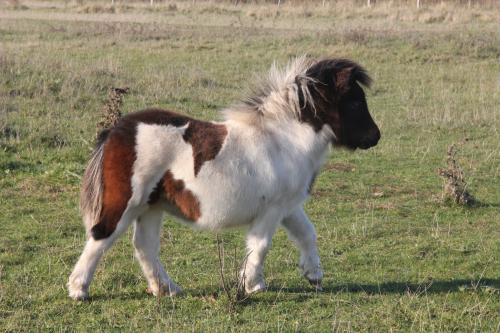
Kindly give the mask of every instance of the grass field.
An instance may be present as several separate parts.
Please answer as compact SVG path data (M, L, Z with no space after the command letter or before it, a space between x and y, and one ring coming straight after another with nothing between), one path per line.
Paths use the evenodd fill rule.
M271 6L176 3L148 6L75 5L67 1L0 4L0 331L195 331L208 332L315 331L356 332L409 331L432 332L499 332L500 326L500 8L438 6L423 8L380 6L364 8L281 6ZM333 151L305 208L317 227L319 247L325 272L324 291L316 294L298 274L298 254L282 230L277 233L265 267L268 290L233 306L221 287L215 234L193 231L169 219L165 220L161 257L170 275L186 290L182 297L157 299L145 293L146 283L133 256L130 232L115 245L99 266L88 303L69 300L65 284L86 240L77 207L80 178L91 149L109 87L131 87L122 109L128 112L151 106L160 106L205 119L216 119L218 110L238 99L256 73L264 73L274 61L284 65L291 56L302 55L348 57L366 66L376 82L367 93L369 107L381 129L382 141L370 151ZM458 160L463 168L471 193L480 201L475 207L465 208L442 200L443 181L436 171L445 165L447 147L455 142L459 147ZM243 258L243 232L233 231L223 234L227 278L233 274L232 265Z

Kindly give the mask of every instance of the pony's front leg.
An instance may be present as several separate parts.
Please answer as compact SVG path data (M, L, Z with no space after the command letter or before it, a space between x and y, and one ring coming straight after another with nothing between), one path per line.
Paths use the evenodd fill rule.
M247 255L244 262L243 268L240 274L243 283L247 294L265 290L266 286L263 273L263 265L265 257L272 243L272 239L280 220L280 216L275 213L267 213L262 218L258 219L253 223L248 232L246 237Z
M134 233L133 240L135 248L135 255L139 262L148 283L148 291L156 296L165 294L166 295L173 296L180 293L183 290L171 280L161 264L159 257L161 228L162 224L163 212L160 208L151 208L142 214L134 224Z
M292 214L283 219L282 224L286 230L290 239L296 244L300 251L300 258L299 265L302 271L303 276L315 287L320 290L323 276L323 272L320 265L320 260L316 243L316 235L314 227L303 210L303 206L294 210Z

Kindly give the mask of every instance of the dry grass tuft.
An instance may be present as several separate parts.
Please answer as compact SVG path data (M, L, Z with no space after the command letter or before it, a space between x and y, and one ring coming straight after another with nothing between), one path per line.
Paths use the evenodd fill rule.
M440 176L444 177L445 183L444 181L443 198L446 200L451 200L458 204L466 206L471 206L475 204L476 200L467 190L467 184L465 180L464 174L457 161L456 155L457 151L456 146L453 144L449 146L447 153L447 162L448 166L444 169L440 168L438 171Z
M103 114L103 118L98 125L98 133L109 128L113 127L122 116L121 110L120 110L123 103L123 95L128 93L129 88L116 88L114 87L109 90L108 99L102 110Z
M248 295L246 295L244 290L245 276L244 271L242 278L240 275L240 269L243 269L246 265L248 254L238 266L236 259L236 249L234 254L232 272L231 276L226 276L225 271L225 256L224 243L220 235L217 233L216 239L219 264L219 269L221 284L227 298L228 309L231 313L235 311L237 305L242 303L247 300Z

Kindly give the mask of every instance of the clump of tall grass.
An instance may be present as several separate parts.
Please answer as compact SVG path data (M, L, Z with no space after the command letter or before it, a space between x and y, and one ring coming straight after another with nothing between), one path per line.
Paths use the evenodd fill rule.
M449 146L447 153L447 168L440 168L438 171L440 176L444 178L443 196L445 200L449 200L458 204L466 206L471 206L475 204L476 200L467 190L467 185L463 171L459 165L456 158L457 150L456 146L453 144Z
M98 134L102 131L113 127L122 116L121 107L123 103L123 95L127 94L130 88L118 88L112 87L109 91L107 100L102 110L103 117L98 124Z
M245 273L244 269L248 257L248 253L240 264L239 262L239 266L236 260L236 249L233 258L232 274L226 276L225 269L225 256L224 243L220 235L218 233L216 238L217 246L217 251L219 263L219 270L222 288L227 298L228 311L232 312L235 311L237 305L242 303L247 299L248 295L246 295L244 290L245 278Z

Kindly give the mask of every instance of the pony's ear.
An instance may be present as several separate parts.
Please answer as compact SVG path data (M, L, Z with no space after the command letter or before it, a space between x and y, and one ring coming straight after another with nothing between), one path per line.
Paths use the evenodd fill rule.
M350 65L342 68L336 73L335 78L335 85L337 90L342 93L348 91L351 86L356 82L362 84L363 86L370 87L372 80L364 68L352 62Z
M336 90L340 92L340 93L344 93L348 91L350 87L354 82L355 81L354 76L354 71L357 69L353 66L349 66L351 67L346 67L341 69L337 72L335 73L335 77L334 81Z
M327 92L341 95L345 93L357 82L367 87L369 87L371 83L371 79L365 69L356 63L346 59L327 59L319 61L310 67L307 72L307 76L311 78L315 81L315 86L321 90L327 87L334 90Z

